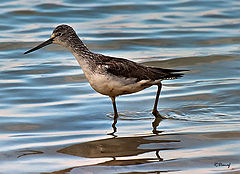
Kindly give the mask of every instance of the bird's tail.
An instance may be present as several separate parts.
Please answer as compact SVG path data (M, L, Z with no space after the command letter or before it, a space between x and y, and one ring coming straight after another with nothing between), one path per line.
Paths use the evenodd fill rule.
M159 74L159 78L160 76L162 80L166 80L175 79L183 77L184 73L181 72L188 71L190 70L181 70L167 69L161 68L151 67L151 69L154 73Z

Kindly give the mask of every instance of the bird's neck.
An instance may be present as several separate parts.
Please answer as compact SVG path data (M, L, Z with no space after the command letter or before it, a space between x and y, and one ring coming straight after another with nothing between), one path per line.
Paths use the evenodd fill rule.
M87 67L88 69L89 64L91 64L90 62L94 61L94 53L90 51L87 47L81 40L78 36L75 36L68 40L68 48L72 53L75 57L82 68L84 71Z
M84 52L89 51L87 47L81 40L78 36L74 36L69 38L67 46L68 48L71 52L80 53Z
M95 54L89 50L86 45L82 42L80 38L77 35L75 36L70 39L69 38L68 48L74 55L77 59L77 57L84 59L92 59L92 55Z

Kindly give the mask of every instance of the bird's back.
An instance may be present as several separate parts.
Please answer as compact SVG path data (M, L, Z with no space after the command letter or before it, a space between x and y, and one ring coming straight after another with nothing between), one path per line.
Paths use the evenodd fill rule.
M117 58L108 56L100 55L102 54L97 54L96 64L101 65L104 69L106 72L119 77L131 78L135 78L137 82L143 80L153 80L151 81L159 80L163 80L174 79L182 77L184 74L180 72L185 71L183 70L164 69L162 68L145 66L129 60L121 58Z

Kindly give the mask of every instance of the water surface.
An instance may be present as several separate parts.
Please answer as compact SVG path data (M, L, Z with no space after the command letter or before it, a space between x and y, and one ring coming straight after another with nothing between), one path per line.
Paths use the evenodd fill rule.
M42 1L13 1L3 0L0 5L0 136L0 173L45 173L157 173L161 172L178 173L236 173L240 171L240 134L239 130L240 122L239 90L240 58L239 43L240 13L238 0L220 1L211 0L207 1L180 0L168 1L124 1L119 2L94 0L82 2L72 0ZM28 55L22 55L26 50L49 38L53 28L62 23L68 24L74 27L80 37L92 51L112 56L123 57L146 65L159 67L191 70L183 78L164 82L159 104L159 112L169 119L161 120L156 120L151 113L157 88L152 87L138 93L117 98L117 103L120 117L118 121L115 136L109 135L112 131L113 115L112 107L110 98L97 93L91 88L76 60L68 51L56 45L52 45Z

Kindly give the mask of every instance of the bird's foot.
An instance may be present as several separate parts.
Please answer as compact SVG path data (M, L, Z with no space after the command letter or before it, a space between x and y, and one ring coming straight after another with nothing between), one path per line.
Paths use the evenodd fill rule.
M118 136L114 134L116 133L114 132L106 134L109 135L113 136L113 138L116 138Z
M112 125L113 131L112 133L108 133L107 135L112 135L114 137L118 137L114 134L117 132L117 127L116 126L118 117L119 116L115 114L114 119L114 121Z
M157 111L153 111L152 113L156 118L167 119L166 117L162 115L156 110Z
M113 132L111 133L106 134L109 135L110 135L114 137L114 138L118 136L114 134L117 132L117 128L113 126Z
M163 131L156 130L152 130L152 133L157 135L163 132Z
M152 123L153 131L152 129L153 134L159 135L157 134L164 132L162 131L158 131L157 128L159 125L159 124L162 120L162 118L160 117L155 117L155 119Z

